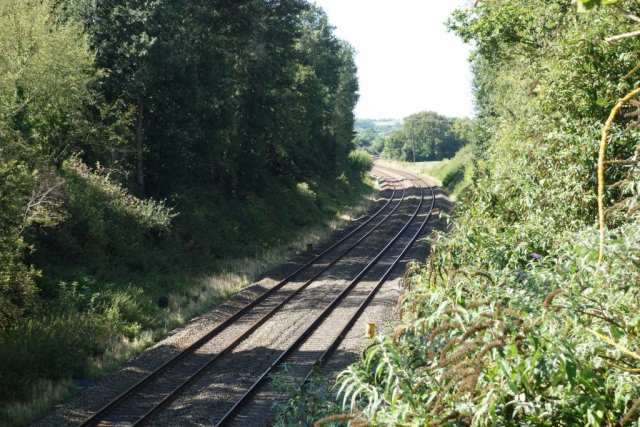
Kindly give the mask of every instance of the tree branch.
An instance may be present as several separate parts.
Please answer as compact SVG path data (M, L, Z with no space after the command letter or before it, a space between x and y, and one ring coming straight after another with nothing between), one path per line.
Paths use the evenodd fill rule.
M640 36L640 30L632 32L622 34L606 38L605 39L606 43L611 43L611 42L627 38L635 37Z
M618 4L614 4L613 7L617 9L617 10L628 18L636 22L640 22L640 18Z
M640 63L637 65L629 72L624 76L623 75L622 79L625 80L629 78L635 74L636 72L640 71Z

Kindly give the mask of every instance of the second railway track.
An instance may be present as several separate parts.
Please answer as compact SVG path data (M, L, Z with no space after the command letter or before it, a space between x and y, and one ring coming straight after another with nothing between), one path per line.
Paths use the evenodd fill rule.
M304 379L315 364L326 358L368 303L394 267L403 257L424 228L434 207L435 199L432 189L417 177L377 166L374 172L389 184L391 195L386 203L358 227L211 330L84 421L81 426L106 425L116 426L153 425L261 425L271 409L271 401L286 399L269 388L268 374L285 362L291 366L296 376Z

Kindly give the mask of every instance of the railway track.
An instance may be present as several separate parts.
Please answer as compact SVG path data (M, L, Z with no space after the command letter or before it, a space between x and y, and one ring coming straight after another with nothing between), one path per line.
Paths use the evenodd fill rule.
M270 388L269 375L285 363L293 368L293 372L302 380L306 379L314 366L326 360L425 227L435 204L435 196L431 188L415 176L377 166L373 171L390 186L391 194L386 203L359 226L228 318L123 393L83 422L81 426L122 426L184 424L185 405L181 401L194 390L209 388L215 401L203 419L193 420L194 424L217 425L249 425L269 412L272 401L286 398ZM263 337L270 337L273 345L261 347L256 345ZM329 286L321 284L334 277ZM302 312L295 308L308 307Z

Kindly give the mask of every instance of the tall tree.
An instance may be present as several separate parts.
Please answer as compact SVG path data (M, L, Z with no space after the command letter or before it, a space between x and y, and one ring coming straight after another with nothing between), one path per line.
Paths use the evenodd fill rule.
M384 150L386 156L403 160L413 160L414 156L416 161L437 160L453 157L460 148L470 141L466 138L471 134L464 131L468 119L452 119L433 112L421 112L404 118L404 126L402 130L394 131L387 140Z

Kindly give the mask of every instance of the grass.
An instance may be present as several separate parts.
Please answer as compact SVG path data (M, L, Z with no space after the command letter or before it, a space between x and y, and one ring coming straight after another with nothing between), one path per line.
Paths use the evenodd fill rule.
M267 271L281 264L294 255L305 250L307 244L317 244L327 239L336 231L342 228L368 210L373 202L373 194L369 196L352 208L345 211L335 218L315 226L306 228L297 233L293 239L285 244L273 247L253 257L244 257L220 261L218 269L220 273L204 276L191 287L185 291L169 294L168 298L170 303L169 310L165 311L163 322L167 327L155 333L162 337L172 329L201 314L233 293L252 283L261 275ZM119 351L127 354L126 347ZM133 342L129 345L135 347L137 343Z
M375 199L375 192L370 192L351 208L344 209L328 220L315 225L305 227L293 233L291 238L286 240L252 256L242 256L216 261L215 274L207 274L177 286L178 291L166 294L169 304L168 309L159 311L151 326L138 331L131 337L116 335L104 343L104 351L92 359L90 365L85 374L87 378L99 378L114 370L129 359L165 337L169 332L210 309L230 295L255 281L262 274L285 261L295 254L305 250L307 244L318 244L368 210ZM70 398L78 390L68 378L38 380L33 386L28 398L3 404L0 408L0 426L14 427L28 424L41 416L54 405Z
M33 386L32 395L33 397L27 401L10 403L4 406L2 410L5 414L6 420L0 419L0 426L5 427L20 425L25 425L37 418L47 411L49 408L58 403L68 399L78 390L71 380L56 381L46 380L42 379Z

